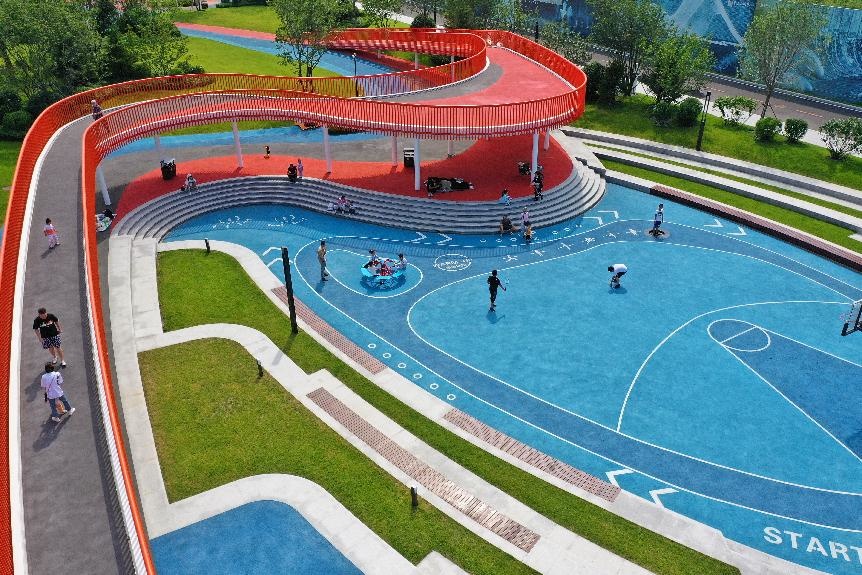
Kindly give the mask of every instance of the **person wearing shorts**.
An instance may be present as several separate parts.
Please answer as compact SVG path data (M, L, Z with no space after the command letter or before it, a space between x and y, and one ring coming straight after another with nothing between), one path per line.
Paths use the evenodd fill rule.
M502 283L497 275L498 273L495 268L487 279L488 287L489 285L490 301L490 306L489 311L495 311L495 304L498 288L502 288L506 292L506 287L502 285Z
M50 352L52 359L51 364L55 365L59 359L60 366L65 368L67 364L64 360L64 354L61 345L61 339L60 335L62 328L58 319L55 315L48 313L45 308L39 308L37 317L34 319L33 326L34 332L41 343L43 348Z
M657 236L665 234L659 229L663 223L663 203L660 203L654 215L653 227L649 234L657 237Z

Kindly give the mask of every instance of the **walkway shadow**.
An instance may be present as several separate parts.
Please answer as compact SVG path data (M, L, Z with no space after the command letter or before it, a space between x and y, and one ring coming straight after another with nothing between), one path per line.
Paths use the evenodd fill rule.
M34 441L33 446L34 451L38 452L50 446L58 436L59 433L71 416L64 416L59 423L52 421L49 414L47 418L43 423L41 427L39 437ZM49 409L46 403L46 409Z
M55 251L55 249L49 248L45 248L43 252L39 255L41 259L46 259L49 255ZM62 247L62 243L57 246Z
M25 396L25 401L29 403L37 400L42 402L43 396L41 385L41 378L44 372L41 372L35 376L32 382L24 388Z
M608 294L624 294L628 293L626 288L621 286L621 287L615 289L613 288L608 288Z

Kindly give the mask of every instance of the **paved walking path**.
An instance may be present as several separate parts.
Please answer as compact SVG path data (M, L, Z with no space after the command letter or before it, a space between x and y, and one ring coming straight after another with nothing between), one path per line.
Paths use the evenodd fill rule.
M68 573L120 573L129 571L130 563L123 524L118 512L107 456L87 325L88 311L82 265L82 219L80 211L80 142L83 131L92 120L88 117L69 125L59 133L42 162L33 201L32 220L27 242L20 334L20 353L18 390L19 438L27 560L30 575L55 573L59 568ZM49 409L42 396L40 379L45 361L51 358L34 336L32 325L38 307L44 307L60 319L67 368L63 370L65 392L77 412L58 424L51 421ZM50 216L60 233L61 245L48 251L41 225Z

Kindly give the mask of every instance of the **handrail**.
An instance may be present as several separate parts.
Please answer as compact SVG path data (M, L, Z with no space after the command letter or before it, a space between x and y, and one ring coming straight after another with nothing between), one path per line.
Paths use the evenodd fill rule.
M103 319L94 221L87 215L95 212L95 169L107 153L127 142L169 127L227 119L304 118L385 133L405 132L433 137L466 137L507 135L555 127L574 120L583 112L586 77L581 69L543 47L508 31L361 30L343 30L328 41L332 49L405 50L455 56L458 60L441 66L370 76L325 78L297 78L235 74L198 74L136 80L90 90L66 98L48 107L35 121L24 140L13 179L0 258L0 374L6 378L6 393L0 393L0 411L9 413L8 383L13 379L10 358L19 258L25 214L36 164L54 134L69 123L89 114L91 98L108 108L144 102L110 113L88 128L84 136L82 154L82 192L86 283L97 372L101 377L109 417L107 421L125 494L144 570L155 573L145 529L134 491L134 483L126 453L113 388ZM503 46L543 65L570 84L571 92L539 100L487 106L441 106L360 99L350 96L382 96L435 87L471 77L485 68L487 45ZM0 571L13 573L9 465L0 476ZM0 425L0 454L8 463L9 427ZM212 107L201 111L201 103Z

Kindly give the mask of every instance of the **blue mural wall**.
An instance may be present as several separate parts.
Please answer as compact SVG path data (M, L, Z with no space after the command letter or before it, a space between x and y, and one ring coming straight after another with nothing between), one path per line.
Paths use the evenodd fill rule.
M823 48L806 54L800 70L787 78L784 87L813 94L821 97L849 102L862 103L862 10L831 7L825 9L828 21L823 33L827 41ZM653 0L662 7L677 27L710 38L717 62L716 71L720 73L735 76L738 68L737 51L754 13L757 0ZM548 3L539 11L545 19L559 18L584 35L590 31L592 16L585 0L561 0L560 4Z

